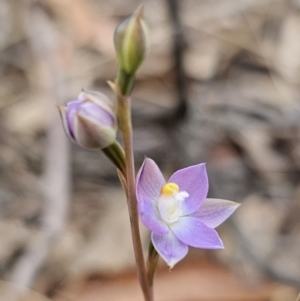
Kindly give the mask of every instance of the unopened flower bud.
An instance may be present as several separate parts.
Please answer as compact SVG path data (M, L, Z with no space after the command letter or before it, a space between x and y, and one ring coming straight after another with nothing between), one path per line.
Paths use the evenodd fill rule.
M141 64L147 52L148 46L148 32L147 27L142 17L142 7L140 7L130 16L118 25L115 31L114 37L114 41L118 62L121 70L125 71L128 74L133 75L137 71Z
M83 91L78 97L78 99L70 101L64 106L58 106L59 111L61 116L66 134L71 140L87 150L93 150L102 149L114 143L116 138L117 124L117 119L113 109L113 106L107 96L99 92L89 91Z

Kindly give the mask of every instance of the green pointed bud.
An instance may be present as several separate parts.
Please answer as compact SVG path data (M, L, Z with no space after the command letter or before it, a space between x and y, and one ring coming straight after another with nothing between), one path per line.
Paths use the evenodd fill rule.
M114 37L114 41L118 62L121 70L129 75L134 75L140 66L143 61L148 49L148 30L146 25L142 17L142 7L139 7L134 13L118 25L115 31Z

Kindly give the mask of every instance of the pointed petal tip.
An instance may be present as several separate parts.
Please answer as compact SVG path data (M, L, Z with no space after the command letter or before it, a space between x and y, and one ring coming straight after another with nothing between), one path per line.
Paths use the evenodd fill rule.
M241 203L233 202L235 201L229 201L228 199L227 203L229 208L232 208L232 214L239 206L240 208Z
M138 18L141 18L143 14L144 9L144 5L142 4L140 4L134 12L133 14Z
M170 262L168 264L169 271L171 271L174 267L176 263Z
M67 111L66 107L58 104L55 105L58 110L58 111L63 122L63 124L65 128L68 131L66 128L67 128L66 113L66 109Z
M237 209L239 208L241 204L240 203L232 202L234 204L231 204L232 212L232 213Z
M144 163L148 163L157 165L156 162L152 159L146 156L144 156Z
M78 100L83 100L87 98L86 96L87 92L83 87L79 95L78 96Z
M209 227L212 228L216 228L232 215L236 209L240 206L240 204L235 202L222 199L219 199L207 198L204 202L199 208L198 210L191 214L191 216L193 216L197 218L203 222Z
M168 265L169 269L171 269L188 254L188 246L180 241L174 234L171 230L167 235L158 235L153 232L151 234L151 238L153 245L160 256L166 263Z
M222 239L218 236L219 237L219 241L214 243L214 245L208 246L202 249L208 249L217 250L221 250L225 249L224 243L223 243Z
M60 112L66 112L66 107L62 105L58 104L55 105L56 107L59 111Z
M156 163L153 159L149 158L146 156L144 156L144 159L142 165L140 169L142 171L145 167L145 166L149 164L153 166L156 166L158 168L157 164Z
M226 202L226 206L229 208L233 208L231 209L235 210L242 204L240 203L239 203L232 201L224 199L215 199L207 198L207 200L219 200L224 202L224 205Z

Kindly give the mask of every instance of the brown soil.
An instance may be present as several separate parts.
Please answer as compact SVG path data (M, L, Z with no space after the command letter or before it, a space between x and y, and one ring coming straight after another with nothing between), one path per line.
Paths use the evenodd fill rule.
M265 282L255 286L251 286L245 279L233 275L228 269L215 265L199 263L201 264L188 264L180 265L173 270L160 269L158 272L155 285L155 301L263 301L272 300L271 296L274 291L274 284ZM107 301L142 301L142 295L135 276L131 274L108 279L95 278L85 282L75 283L59 292L54 300L57 301Z

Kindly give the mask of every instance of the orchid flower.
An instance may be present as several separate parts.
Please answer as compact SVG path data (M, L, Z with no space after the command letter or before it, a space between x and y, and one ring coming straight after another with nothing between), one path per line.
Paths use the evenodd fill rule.
M82 91L79 95L77 99L70 101L64 106L57 106L60 113L65 131L70 140L88 150L95 150L104 149L115 142L117 129L117 118L114 112L113 104L110 101L107 96L102 93L94 91Z
M188 251L188 246L205 249L220 249L224 248L222 241L215 229L231 215L239 205L235 202L219 199L212 199L206 198L208 191L208 179L205 164L200 164L192 166L179 170L173 174L167 182L165 180L159 168L152 159L146 158L137 176L136 193L138 201L138 210L143 224L152 231L151 235L152 243L159 254L171 268L178 262L185 257Z

